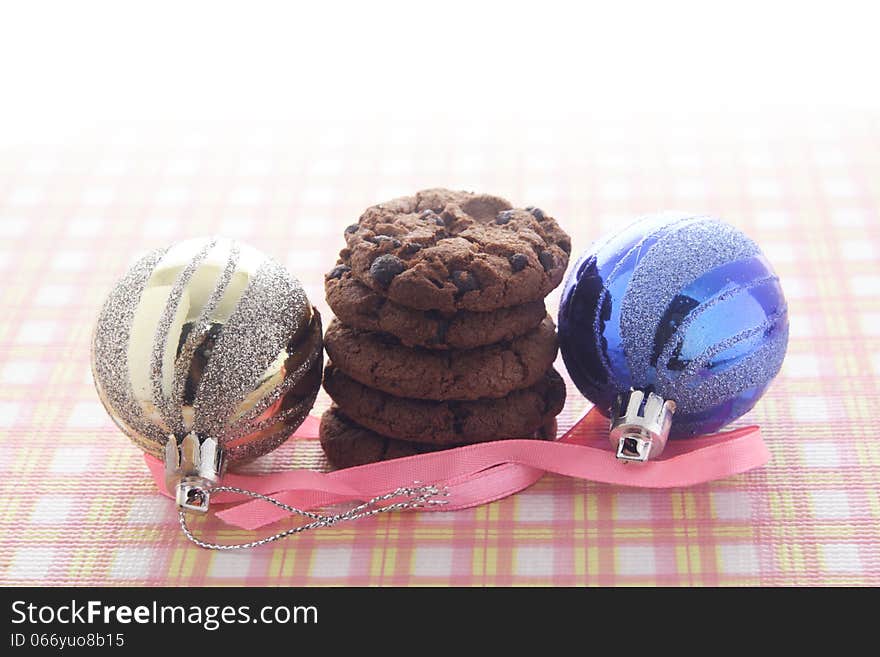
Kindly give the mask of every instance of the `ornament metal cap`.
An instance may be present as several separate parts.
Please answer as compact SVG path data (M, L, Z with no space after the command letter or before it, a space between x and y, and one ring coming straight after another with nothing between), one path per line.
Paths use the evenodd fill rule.
M175 436L169 436L165 446L165 473L166 491L174 492L177 505L180 509L190 510L204 513L208 510L210 498L210 489L219 483L225 465L222 450L216 440L209 438L201 439L196 432L191 432L181 439Z
M657 394L640 390L632 390L617 396L612 408L610 432L610 441L616 449L617 459L626 462L645 462L660 455L665 447L671 426L676 404L671 400L665 400Z

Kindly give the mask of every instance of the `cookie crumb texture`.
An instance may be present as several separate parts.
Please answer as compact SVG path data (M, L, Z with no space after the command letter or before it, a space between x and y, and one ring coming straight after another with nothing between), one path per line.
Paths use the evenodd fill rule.
M509 438L520 438L528 436L562 411L566 394L565 385L561 376L553 369L549 370L538 383L526 389L514 391L504 398L489 400L440 402L400 398L367 387L350 378L331 363L325 368L324 387L336 405L349 417L362 426L387 437L441 447Z
M436 451L442 448L424 444L412 443L386 437L359 425L346 416L335 404L322 415L319 432L321 445L330 464L337 469L346 468ZM543 440L554 440L556 435L557 428L555 418L547 421L533 434L533 438Z
M436 311L418 311L396 303L361 283L351 272L351 267L343 263L333 268L325 277L325 290L328 303L339 320L345 325L362 330L386 333L397 337L404 346L439 350L452 349L470 349L516 338L535 328L548 315L542 300L487 312L462 311L449 315Z
M321 446L330 464L334 467L340 469L433 451L430 446L414 444L384 437L356 424L342 413L337 407L333 406L322 415L319 432Z
M368 208L356 223L344 231L347 247L341 254L354 276L366 286L400 304L418 310L437 310L447 313L463 310L483 312L539 301L560 284L568 264L571 247L570 238L549 215L538 208L514 209L508 201L494 196L432 188Z
M501 398L513 391L531 386L538 382L552 366L557 354L557 340L554 323L548 315L535 329L511 341L468 350L441 352L402 346L397 339L381 334L350 328L335 320L329 325L324 340L325 347L334 365L363 385L400 397L434 400L474 400L484 398Z

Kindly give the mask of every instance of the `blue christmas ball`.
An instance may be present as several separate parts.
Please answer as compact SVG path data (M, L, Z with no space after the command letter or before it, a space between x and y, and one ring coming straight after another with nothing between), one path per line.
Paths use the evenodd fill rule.
M583 254L569 274L564 287L558 321L561 351L569 373L580 391L608 416L616 396L634 389L655 393L677 404L670 436L685 437L714 432L750 410L766 390L782 364L788 341L787 305L777 276L757 245L736 228L710 217L666 213L643 218L617 234L596 244Z

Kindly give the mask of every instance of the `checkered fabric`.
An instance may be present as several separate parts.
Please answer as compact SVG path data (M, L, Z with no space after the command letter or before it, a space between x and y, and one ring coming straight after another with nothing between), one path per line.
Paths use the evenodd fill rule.
M613 120L571 119L525 125L502 121L491 124L362 122L259 125L103 125L57 143L0 146L0 580L3 584L294 585L810 585L880 585L880 450L876 449L880 349L880 114L837 116L621 117ZM155 492L138 450L114 428L94 394L89 369L89 342L94 319L105 294L135 256L153 247L188 237L217 233L246 241L285 262L328 318L321 275L333 265L345 227L369 204L432 185L492 192L549 211L573 236L575 252L639 214L664 209L698 210L723 217L757 240L776 268L789 299L792 335L785 369L755 410L737 424L760 423L772 454L772 463L757 471L689 489L656 491L619 488L548 475L524 493L483 507L452 513L396 513L316 532L250 551L217 554L194 547L180 534L173 504ZM287 445L248 468L253 472L296 467L326 467L318 445L307 442ZM234 531L211 516L193 523L208 538L235 542L255 539L260 532ZM589 405L571 386L562 430ZM322 392L315 413L329 403Z

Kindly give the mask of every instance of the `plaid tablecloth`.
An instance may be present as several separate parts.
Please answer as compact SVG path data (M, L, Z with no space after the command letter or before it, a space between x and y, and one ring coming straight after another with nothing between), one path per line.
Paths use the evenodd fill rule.
M375 120L358 123L101 125L50 143L3 144L0 151L0 580L4 584L297 585L880 584L880 449L876 448L880 352L880 114L830 116L623 117L612 120L573 118L544 123L399 123ZM740 227L759 242L779 273L790 303L792 338L783 372L755 410L739 424L760 423L773 456L771 464L754 472L682 491L629 490L548 475L527 492L480 508L452 513L399 513L316 532L248 552L216 553L193 547L180 534L173 505L154 490L138 450L119 434L96 399L89 370L89 338L101 299L131 260L149 248L196 235L219 233L251 243L286 263L328 317L321 280L343 242L341 232L369 204L432 185L488 191L548 210L573 234L575 252L639 214L669 208L713 213ZM250 468L256 470L326 465L315 443L289 444ZM259 534L232 530L211 518L196 522L196 529L224 542L250 540ZM571 386L562 429L588 406ZM322 392L315 413L329 403Z

